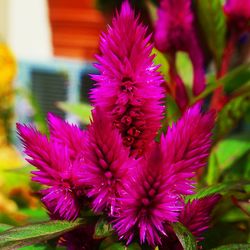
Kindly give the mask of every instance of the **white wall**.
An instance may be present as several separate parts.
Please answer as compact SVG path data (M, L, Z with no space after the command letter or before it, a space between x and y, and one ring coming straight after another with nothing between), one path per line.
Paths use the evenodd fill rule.
M7 1L9 0L0 0L0 39L6 40L7 36L7 19L8 5Z
M17 59L28 60L44 60L48 59L52 57L52 48L50 31L49 24L47 4L47 0L5 0L5 6L6 5L6 1L8 6L5 7L7 18L7 32L5 32L7 39L6 39L15 54ZM4 1L4 0L0 0L0 4Z

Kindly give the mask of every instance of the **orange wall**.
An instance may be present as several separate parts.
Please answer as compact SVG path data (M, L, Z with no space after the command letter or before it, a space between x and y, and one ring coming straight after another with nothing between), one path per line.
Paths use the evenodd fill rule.
M54 55L59 56L83 59L93 59L93 55L98 51L99 37L101 31L105 29L105 21L100 11L95 8L95 0L48 0L49 8L49 15L51 27L52 35L53 47Z

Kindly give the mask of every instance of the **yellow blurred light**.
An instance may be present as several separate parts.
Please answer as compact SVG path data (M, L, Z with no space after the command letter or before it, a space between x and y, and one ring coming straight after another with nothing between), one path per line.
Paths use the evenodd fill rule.
M16 61L14 56L6 44L2 42L0 42L0 96L4 95L7 93L11 91L12 86L12 82L16 74L17 68Z

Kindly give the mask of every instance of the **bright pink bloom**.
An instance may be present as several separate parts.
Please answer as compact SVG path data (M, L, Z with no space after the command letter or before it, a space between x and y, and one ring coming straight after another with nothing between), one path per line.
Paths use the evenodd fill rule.
M138 168L131 172L131 178L127 182L125 192L121 198L117 218L114 222L114 227L121 239L126 239L129 244L138 230L141 242L142 244L146 241L153 246L161 243L161 235L167 235L164 225L165 223L177 221L179 213L183 206L182 195L193 193L193 187L194 181L190 180L194 176L197 169L205 165L211 144L211 132L214 122L214 115L211 113L201 114L200 105L196 105L188 110L176 125L169 129L166 136L163 135L159 144L155 142L150 151L145 156L145 160L140 160L141 164Z
M164 162L168 170L169 178L175 178L175 183L177 191L182 194L188 194L192 193L192 185L193 181L187 180L195 176L195 171L200 168L205 166L211 145L212 130L214 125L215 117L214 111L202 114L200 104L196 104L196 105L187 110L179 121L170 128L168 130L166 135L162 135L160 143L162 151L164 155Z
M123 139L123 144L131 149L131 153L136 156L142 155L145 151L149 143L151 143L160 127L164 108L161 101L164 96L162 87L160 86L163 81L162 76L157 72L158 66L153 65L153 57L151 54L153 46L149 44L150 36L146 36L146 28L138 22L138 18L129 5L127 0L122 5L120 13L113 19L112 26L108 29L107 33L102 34L100 47L101 55L96 57L100 63L95 66L100 70L101 75L94 75L93 78L96 82L96 88L93 89L91 95L94 105L98 105L111 115L114 126L119 129Z
M84 153L84 163L78 171L77 181L79 185L87 188L87 195L93 199L92 205L94 212L100 212L106 209L108 213L113 214L116 201L123 189L123 185L128 177L128 171L135 164L135 160L129 158L129 148L124 147L121 136L118 130L112 126L112 122L105 115L98 107L93 113L93 120L90 126L89 126L87 135L88 139Z
M220 195L212 195L214 196L210 196L200 199L196 199L192 201L187 203L184 208L181 212L179 219L180 222L189 229L190 232L195 236L198 241L203 240L202 233L208 229L211 218L211 213L214 207L218 202L221 198Z
M71 124L54 115L50 113L48 115L48 123L50 134L50 140L66 146L68 146L67 147L69 151L70 157L72 160L81 158L84 149L85 141L84 136L85 138L85 131L79 129L78 125Z
M185 205L180 214L179 220L195 237L197 241L203 240L202 234L208 229L210 224L211 218L211 214L215 206L220 199L220 195L214 195L206 197L200 199L196 199L186 204ZM160 250L165 250L166 248L174 250L183 250L183 249L171 226L167 226L167 230L168 236L164 238L162 246L161 245Z
M125 239L128 245L131 241L138 230L141 244L147 241L152 247L161 243L160 235L166 235L164 224L167 222L173 222L177 221L179 213L183 205L179 196L175 189L175 183L165 173L165 165L159 145L156 143L152 146L151 153L147 154L145 160L139 160L142 164L130 173L134 175L127 181L125 192L120 201L117 218L114 222L114 227L121 239Z
M74 168L80 164L75 158L77 157L72 157L72 148L69 146L71 138L74 137L76 141L80 141L84 139L80 129L70 125L55 117L50 114L49 120L51 131L53 135L51 141L45 136L32 127L17 124L17 128L21 139L25 149L25 153L29 158L26 159L31 165L35 166L38 170L32 172L33 175L32 180L40 183L46 186L47 188L41 191L42 197L42 201L47 208L52 218L72 220L77 217L80 209L79 198L80 193L76 188L73 180ZM60 129L57 133L54 129ZM60 123L62 127L56 126ZM60 132L61 131L61 139L59 138ZM66 130L62 130L64 128L68 128ZM54 125L53 122L57 122Z
M196 95L200 94L205 88L205 72L203 68L203 57L201 49L198 41L194 24L194 17L193 13L191 9L191 0L161 0L159 9L158 10L158 20L155 27L155 42L157 49L165 53L169 53L170 55L175 56L176 52L180 51L184 51L188 53L193 64L194 72L193 89L193 93ZM184 95L183 98L187 98Z
M228 19L229 27L231 27L235 32L239 32L241 33L245 31L250 31L250 1L248 0L227 0L224 6L224 11Z

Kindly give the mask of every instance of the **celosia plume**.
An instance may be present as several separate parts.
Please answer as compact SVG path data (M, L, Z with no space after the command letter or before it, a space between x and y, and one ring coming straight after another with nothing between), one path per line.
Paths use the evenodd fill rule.
M176 124L169 128L166 135L162 135L160 142L162 153L163 151L164 162L168 170L169 178L175 178L176 189L183 195L192 193L192 181L186 179L191 178L195 176L195 172L200 168L205 166L207 161L211 145L212 130L214 125L215 117L215 112L202 113L201 110L200 104L197 104L187 110Z
M141 164L130 173L133 174L127 182L125 192L120 201L117 218L114 222L114 226L120 238L126 240L128 245L132 241L133 237L138 233L140 238L140 242L143 243L148 242L152 247L161 242L161 235L166 235L164 228L164 224L167 222L172 222L177 221L178 215L183 205L180 200L178 193L175 192L175 183L165 173L165 166L159 146L156 142L152 147L151 152L147 155L145 160L140 160Z
M100 49L102 54L97 57L99 62L96 66L100 71L100 75L93 75L97 87L90 92L94 106L91 124L83 131L51 114L48 115L50 139L30 126L16 125L24 147L28 162L36 167L32 179L45 187L41 192L42 201L48 210L52 219L72 220L84 215L86 204L82 204L84 198L90 202L93 213L103 213L112 224L119 237L128 244L138 236L142 245L147 244L153 247L157 245L172 244L177 250L180 245L173 231L170 227L170 223L180 221L200 240L201 234L208 226L210 210L218 200L217 196L192 201L185 205L183 196L194 193L195 176L198 169L205 166L211 145L211 132L213 128L215 116L213 112L202 113L200 103L186 109L187 101L183 104L186 110L178 122L168 129L166 135L162 134L158 143L154 139L160 127L164 108L161 101L164 97L163 78L157 71L158 67L153 64L152 47L149 43L150 37L146 35L147 29L140 23L126 0L106 33L102 35ZM174 52L174 59L178 50L183 50L188 52L197 71L202 62L193 26L193 15L190 8L190 1L182 0L163 0L159 12L159 24L160 30L156 32L158 46L166 52ZM69 249L96 248L100 242L92 238L95 229L94 222L65 234L58 242ZM196 73L194 80L194 93L198 94L204 89L203 74ZM186 94L182 80L175 74L179 95L178 103L183 102L180 98ZM171 244L168 239L174 239Z
M80 155L81 146L79 143L78 154L75 150L73 158L73 142L70 140L74 137L76 142L84 141L83 135L79 128L69 124L52 115L49 115L49 122L52 136L50 142L45 135L43 135L34 128L17 124L17 128L21 139L25 149L25 153L28 157L27 161L38 169L32 172L33 175L32 180L40 183L46 186L48 188L41 190L42 197L42 201L47 208L52 218L57 218L71 220L77 218L80 208L80 204L79 204L81 192L76 189L75 184L73 180L74 168L79 166L77 155Z
M194 199L193 201L189 201L182 209L178 220L193 234L197 241L203 240L202 234L209 228L211 220L211 213L217 203L220 199L220 195L214 195L206 197L199 199ZM176 250L183 250L183 248L171 226L167 226L167 231L168 237L163 238L163 245L158 249L163 250L167 249Z
M118 211L121 211L114 223L114 227L117 231L121 239L126 239L128 244L133 238L136 232L139 231L141 243L147 242L153 246L161 243L161 235L166 235L167 233L164 227L165 223L177 221L178 217L178 213L182 208L183 204L181 196L193 193L193 187L194 181L190 180L194 176L197 169L205 165L211 144L211 132L214 122L214 113L201 114L200 105L197 105L187 110L183 117L171 128L167 132L166 136L163 135L159 144L155 142L150 151L145 157L145 161L141 160L141 167L134 170L126 186L125 192L121 198Z
M100 71L100 75L94 75L93 78L96 82L96 88L92 89L91 96L94 104L103 108L112 118L113 125L120 130L123 140L123 144L131 149L131 153L136 156L140 156L147 150L147 145L151 143L161 125L161 121L164 107L162 105L161 101L164 96L162 87L159 87L164 80L157 71L158 67L153 64L152 47L149 43L150 37L146 35L146 28L140 24L134 12L126 0L122 5L120 13L113 19L112 26L108 29L107 33L102 34L100 47L101 55L96 57L100 63L95 65Z
M205 86L205 72L203 68L203 57L201 49L198 41L194 24L194 15L191 9L191 0L160 0L160 6L158 9L158 20L155 27L155 44L157 48L162 52L167 53L171 56L175 57L175 54L179 51L184 51L188 53L193 65L194 74L193 85L193 91L194 95L198 95L204 90ZM187 99L187 96L183 95L183 91L179 90L179 99L183 98ZM177 95L178 93L178 87L177 89Z
M77 181L79 186L86 187L87 189L87 195L93 199L92 207L95 212L100 212L106 208L109 213L113 214L116 201L123 189L123 185L128 177L128 173L135 163L135 160L129 158L129 148L124 147L121 136L118 129L114 128L110 119L98 108L93 111L93 120L90 125L86 134L87 136L87 141L84 153L84 162L78 170Z
M48 115L48 123L50 135L50 140L66 146L68 148L71 160L79 159L83 157L82 156L85 144L85 131L78 129L80 128L76 125L70 124L64 121L60 118L50 113Z
M160 6L158 9L158 20L156 24L155 31L155 42L156 46L160 51L165 52L172 52L181 50L187 51L189 48L189 43L190 43L189 39L193 34L194 29L193 24L193 18L194 20L193 14L191 10L191 0L160 0Z
M181 212L179 219L180 222L189 229L189 230L196 238L199 241L203 239L202 235L204 231L206 231L209 227L210 222L211 218L211 213L213 209L220 199L220 195L212 195L214 196L210 196L203 198L199 199L195 199L187 203L184 208Z

